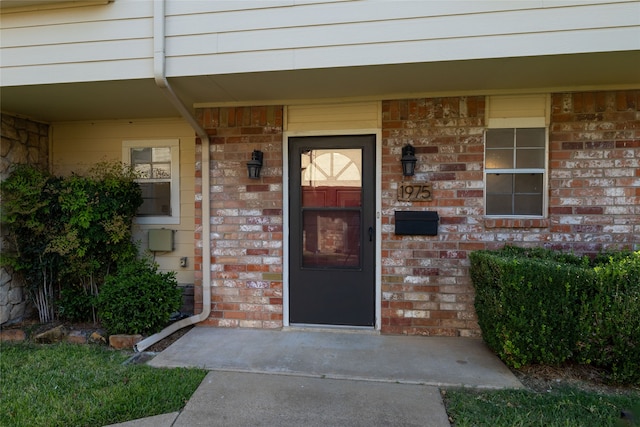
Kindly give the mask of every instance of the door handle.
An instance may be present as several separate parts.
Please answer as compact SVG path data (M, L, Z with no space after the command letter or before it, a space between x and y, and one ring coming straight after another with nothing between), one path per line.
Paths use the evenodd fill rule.
M369 241L372 242L373 234L373 227L369 227L368 232L369 237Z

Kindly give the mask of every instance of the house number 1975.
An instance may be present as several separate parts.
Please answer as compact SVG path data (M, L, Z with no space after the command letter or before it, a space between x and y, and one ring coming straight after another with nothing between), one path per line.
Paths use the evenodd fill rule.
M432 184L400 184L398 187L398 201L432 201Z

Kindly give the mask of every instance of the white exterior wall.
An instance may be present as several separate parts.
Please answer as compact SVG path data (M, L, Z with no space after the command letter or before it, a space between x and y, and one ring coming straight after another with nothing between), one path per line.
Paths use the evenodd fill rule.
M126 140L157 140L180 139L180 224L134 225L134 241L139 241L143 253L148 246L148 230L152 228L164 228L174 230L174 251L166 253L158 253L155 258L162 271L176 271L178 283L194 284L194 258L195 174L195 139L193 130L183 121L178 119L165 119L161 120L135 120L53 123L50 156L53 173L57 175L67 175L73 172L83 173L97 162L111 160L122 161L122 142ZM186 268L180 267L180 257L187 257L188 263Z
M491 58L632 50L640 48L640 2L591 0L455 1L209 1L167 0L167 73L169 77L247 72ZM117 0L105 5L58 9L15 12L3 10L0 32L2 86L88 81L148 78L153 77L153 1Z

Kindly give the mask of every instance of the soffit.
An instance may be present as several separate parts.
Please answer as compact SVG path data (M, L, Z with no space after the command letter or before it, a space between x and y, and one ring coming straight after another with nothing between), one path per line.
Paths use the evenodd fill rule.
M383 99L474 94L529 93L552 91L597 90L640 87L640 76L636 73L640 62L640 51L537 57L505 58L500 59L352 67L184 77L169 77L169 81L187 106L221 105L290 104ZM86 120L174 117L179 115L152 79L41 85L2 88L0 94L2 110L48 122Z

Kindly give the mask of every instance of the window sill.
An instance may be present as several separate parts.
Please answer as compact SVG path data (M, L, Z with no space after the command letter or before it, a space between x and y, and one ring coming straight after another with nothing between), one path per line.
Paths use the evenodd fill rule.
M546 218L484 218L484 226L489 229L494 228L549 228L550 220Z
M136 217L132 220L134 224L149 225L162 225L167 224L171 225L180 224L180 217L175 217L163 216L161 217Z

